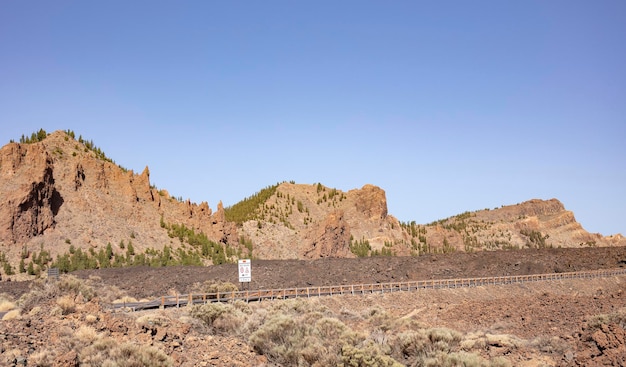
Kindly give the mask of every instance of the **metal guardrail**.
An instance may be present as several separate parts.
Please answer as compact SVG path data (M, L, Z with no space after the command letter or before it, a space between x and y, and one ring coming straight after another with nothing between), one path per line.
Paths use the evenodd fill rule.
M626 275L626 268L588 271L525 275L468 278L446 279L437 279L401 282L327 286L292 288L236 291L196 294L189 294L165 296L146 302L128 302L111 304L113 309L129 309L133 311L169 307L176 307L217 302L232 302L237 300L250 301L256 301L295 298L304 298L341 295L358 295L376 293L388 293L402 291L416 291L422 289L446 289L492 285L518 284L522 283L571 279L587 279Z

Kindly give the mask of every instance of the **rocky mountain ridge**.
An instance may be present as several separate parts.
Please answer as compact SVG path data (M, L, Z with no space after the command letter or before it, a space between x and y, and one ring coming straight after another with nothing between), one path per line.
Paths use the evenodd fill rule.
M402 223L388 213L385 191L371 184L346 192L315 184L281 183L262 190L263 198L249 206L241 219L232 219L240 204L225 209L220 202L214 212L205 201L199 204L175 198L151 185L148 166L140 174L126 170L105 157L92 143L77 139L71 131L55 131L39 141L30 143L9 143L0 149L0 253L6 275L9 263L17 273L18 261L33 262L36 254L50 256L37 264L44 267L65 254L68 261L74 261L76 250L80 249L77 264L78 268L132 264L211 263L236 260L239 256L266 259L311 259L323 257L349 257L383 255L419 255L425 253L487 250L532 247L620 246L626 244L622 235L608 236L588 233L558 200L533 200L496 209L465 213L430 224Z

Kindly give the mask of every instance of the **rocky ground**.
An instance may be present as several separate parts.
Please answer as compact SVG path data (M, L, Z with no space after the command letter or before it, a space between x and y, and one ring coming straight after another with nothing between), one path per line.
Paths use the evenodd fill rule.
M22 308L20 313L0 322L0 365L57 365L62 366L97 365L96 355L104 353L97 345L115 344L119 347L106 349L110 360L118 353L145 358L145 354L178 366L233 366L266 365L271 362L252 347L248 340L239 336L208 332L190 317L186 308L128 313L107 311L107 301L127 295L139 299L156 297L166 294L191 292L204 282L237 282L237 266L229 265L205 267L131 268L82 271L72 274L95 289L93 299L74 291L73 308L67 310L59 300L64 297L49 290L40 282L0 281L0 294ZM312 301L327 308L352 329L365 331L369 326L363 316L378 308L395 318L411 318L428 327L445 327L463 332L464 342L479 346L473 351L486 358L505 358L511 366L565 366L626 365L626 277L590 280L572 280L445 290L428 290L359 296L328 297ZM410 280L546 273L626 267L626 247L600 248L526 250L404 257L352 259L329 259L310 261L253 261L251 288L276 288L339 284L378 283ZM133 352L132 345L142 345L150 349ZM24 296L27 292L38 293L37 297Z
M615 268L626 266L626 247L524 250L428 255L416 257L378 257L354 259L331 258L318 260L253 260L251 289L269 289L313 286L381 283L430 279L459 278L510 275L521 275ZM98 276L104 284L115 285L136 298L148 298L174 293L186 294L192 291L195 284L207 281L238 283L237 264L228 264L220 266L203 267L130 268L80 271L73 275L84 278Z

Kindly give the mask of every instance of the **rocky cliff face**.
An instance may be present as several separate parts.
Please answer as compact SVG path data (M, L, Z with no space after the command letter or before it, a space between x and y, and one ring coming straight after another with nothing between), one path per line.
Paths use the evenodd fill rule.
M497 209L466 213L426 225L401 223L388 213L385 191L371 184L346 192L315 184L283 183L277 186L274 194L257 208L256 219L237 224L227 221L224 207L219 203L215 213L206 202L197 204L172 198L165 190L158 190L150 184L150 173L147 167L139 174L124 169L63 131L57 131L47 136L43 141L30 144L11 143L0 149L0 250L5 257L19 262L19 257L44 248L53 256L66 253L73 247L95 254L110 243L114 253L124 253L124 243L131 242L137 252L163 249L166 245L175 250L183 246L183 235L169 236L168 227L178 225L205 235L210 240L230 247L231 251L225 256L234 261L237 256L251 256L264 259L310 259L324 257L352 257L366 255L417 255L434 252L471 251L532 247L626 246L626 240L620 235L609 237L588 233L558 200L534 200ZM201 252L214 254L221 251L204 247Z
M67 252L71 246L97 250L110 243L115 248L121 242L132 241L134 247L140 251L150 248L161 248L165 245L176 245L161 223L183 224L189 228L206 233L217 241L237 241L237 231L235 226L225 221L222 206L214 214L207 203L180 202L172 197L164 190L160 191L150 185L149 172L147 167L140 175L126 170L97 154L61 130L51 134L43 141L30 144L11 143L0 149L0 250L11 258L22 252L38 251L43 246L53 256Z
M589 233L577 222L573 213L565 209L564 205L557 199L541 200L534 199L519 204L506 206L496 209L461 214L426 226L426 240L434 245L442 245L445 238L452 249L469 251L518 248L571 247L616 246L626 245L624 238L620 235L606 237L599 234Z
M55 217L62 204L62 198L56 189L53 174L52 159L42 146L31 147L33 149L17 144L11 144L0 150L0 179L4 187L2 200L0 200L0 237L6 241L13 244L25 242L32 238L43 234L47 229L55 227Z

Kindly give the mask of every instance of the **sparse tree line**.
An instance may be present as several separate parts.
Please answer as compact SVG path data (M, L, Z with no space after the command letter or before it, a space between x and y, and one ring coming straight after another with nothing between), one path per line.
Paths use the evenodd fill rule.
M240 226L245 222L251 220L259 220L260 218L259 208L263 206L266 201L277 191L278 184L276 184L265 188L251 196L246 198L235 204L229 207L225 208L225 216L228 221L233 222Z
M83 139L82 135L79 135L78 142L84 145L83 152L93 151L97 159L103 160L112 163L116 165L126 173L127 169L117 164L110 158L98 147L93 142L93 140L87 140ZM22 135L19 141L22 144L31 144L43 141L49 134L42 128L39 131L31 133L30 137ZM67 142L70 138L76 140L74 131L68 129L64 131L66 134L65 139ZM60 155L63 153L58 147L54 152ZM79 145L75 145L76 152L80 150ZM73 156L78 155L74 151ZM15 143L14 139L9 142Z
M47 133L44 129L40 129L39 131L31 133L30 137L26 136L23 133L22 135L19 142L22 144L30 144L42 141L46 138L48 134ZM14 143L13 139L10 142Z
M309 209L303 202L288 194L283 193L278 190L279 183L267 187L251 196L246 198L232 206L225 208L226 219L240 226L245 222L249 221L256 220L258 229L263 229L263 222L274 224L280 223L290 229L295 230L294 225L289 221L289 217L294 213L294 206L298 213L304 214L303 223L306 226L314 221ZM336 189L332 189L327 192L327 188L320 183L316 184L316 191L318 196L317 205L329 203L326 205L335 207L346 198L346 194ZM269 201L273 196L276 201ZM295 184L294 180L289 182Z
M332 206L334 207L340 202L347 198L346 197L345 193L341 192L334 188L327 193L326 192L326 187L319 183L317 185L317 190L318 196L323 195L317 199L317 205L328 202L328 207Z
M350 241L349 247L351 252L358 257L364 257L387 256L395 256L395 254L392 250L393 244L392 242L385 241L382 248L379 250L372 250L371 246L368 240L364 238L356 241L352 235Z
M170 238L177 238L181 246L164 245L162 249L148 248L143 251L136 250L132 240L137 236L133 231L129 239L120 241L116 247L109 242L105 247L98 249L90 248L86 250L72 244L70 240L66 239L65 243L68 247L67 251L53 258L42 243L39 252L35 251L31 252L26 249L22 251L20 262L16 265L11 264L4 253L0 251L0 265L5 275L13 275L17 273L25 273L36 276L40 276L42 272L50 268L58 268L60 273L69 273L77 270L111 268L133 266L147 266L156 267L180 265L197 265L233 263L241 258L253 258L253 242L243 236L240 239L240 246L234 247L227 244L212 241L202 232L197 232L183 224L167 224L161 218L161 227L166 229Z
M513 237L510 231L501 229L496 233L488 234L491 239L485 240L480 240L477 235L483 231L488 230L493 223L475 220L476 213L469 212L465 212L455 216L435 221L426 225L418 225L413 221L409 223L401 223L402 228L412 237L411 242L411 251L412 255L417 255L427 253L438 253L436 252L448 253L456 251L455 247L450 245L449 241L445 237L441 247L433 247L426 239L427 227L434 227L438 226L444 229L454 231L462 235L465 252L472 252L478 250L498 250L496 249L508 250L519 249L520 245L515 245L511 242ZM529 248L549 248L553 245L547 242L549 235L535 230L522 230L519 234L523 236L527 240L525 246ZM580 244L583 246L589 244ZM416 237L419 241L415 240Z

